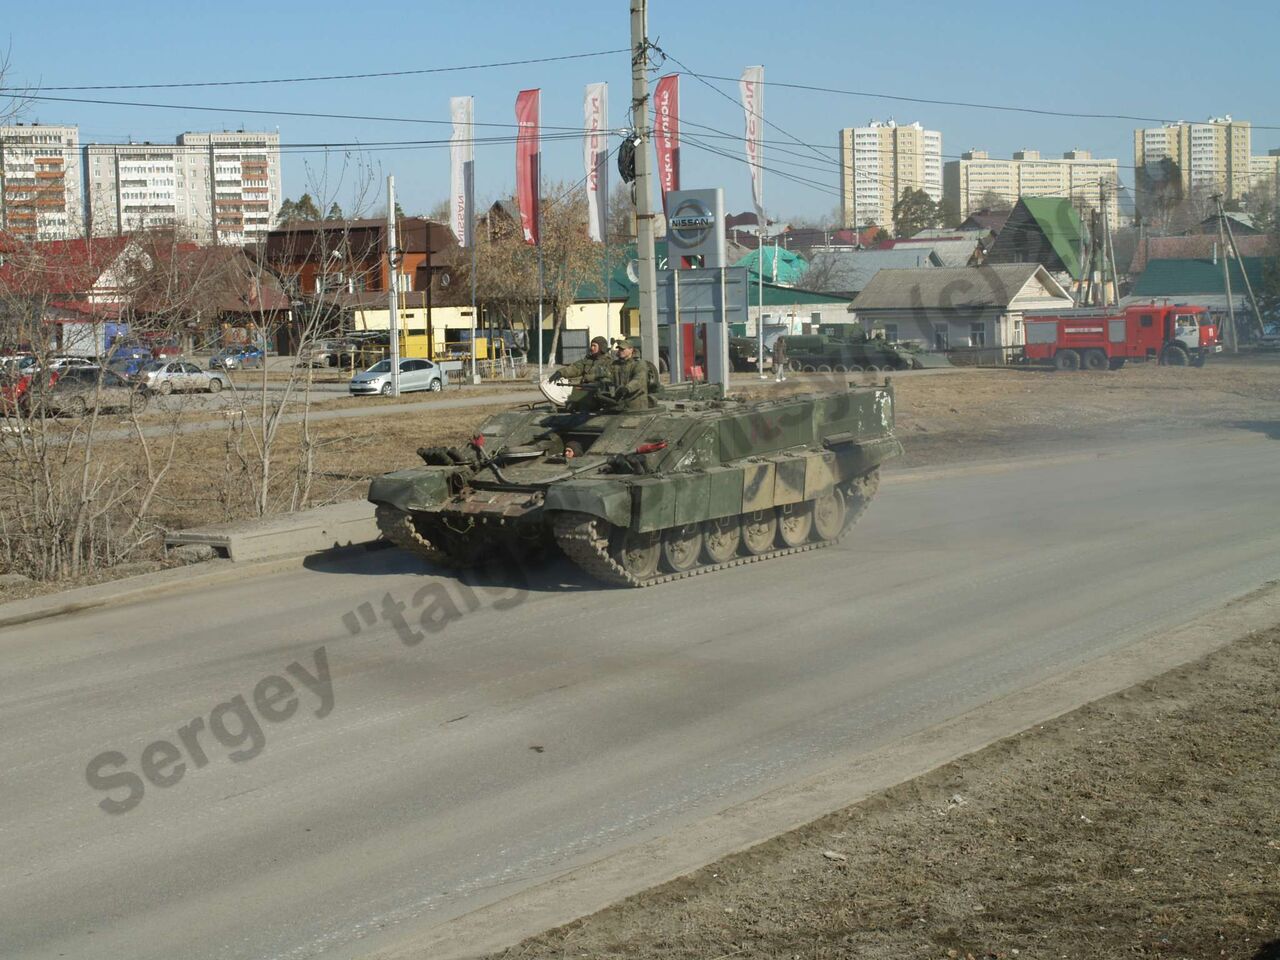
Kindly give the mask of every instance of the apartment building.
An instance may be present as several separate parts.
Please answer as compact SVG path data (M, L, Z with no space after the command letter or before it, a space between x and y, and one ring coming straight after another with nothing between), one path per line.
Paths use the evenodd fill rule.
M1271 150L1265 155L1258 155L1251 157L1250 168L1251 191L1254 195L1261 194L1268 194L1273 201L1280 201L1280 148Z
M1220 193L1228 200L1242 199L1249 191L1251 176L1251 124L1246 121L1236 121L1229 115L1199 123L1178 122L1155 128L1134 130L1134 169L1159 176L1158 164L1166 158L1177 164L1185 197Z
M1106 192L1106 212L1113 225L1120 224L1118 159L1094 159L1089 151L1076 149L1065 152L1060 159L1042 157L1038 150L1015 151L1010 159L992 158L987 152L974 149L962 154L960 159L947 162L944 167L944 198L949 211L963 220L995 199L1013 206L1022 197L1057 197L1071 200L1074 207L1100 209L1102 192Z
M169 225L197 242L239 245L264 241L282 201L278 133L223 132L219 133L183 133L174 144L90 144L83 149L87 190L87 219L94 235L107 235Z
M893 223L894 202L906 188L923 189L936 202L943 197L942 137L941 132L924 129L919 122L903 125L889 121L871 121L868 126L842 129L839 134L842 223L844 227L860 227L870 223L885 225Z
M53 240L75 238L83 234L80 157L78 128L74 126L34 124L17 124L0 127L0 229L22 241Z

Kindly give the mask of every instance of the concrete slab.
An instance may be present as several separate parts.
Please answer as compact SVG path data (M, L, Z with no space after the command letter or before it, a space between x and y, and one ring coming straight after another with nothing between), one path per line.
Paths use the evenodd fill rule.
M211 546L220 556L239 562L313 553L345 546L368 543L378 538L374 505L364 500L342 502L298 512L245 521L239 521L171 532L165 538L166 549L195 543Z

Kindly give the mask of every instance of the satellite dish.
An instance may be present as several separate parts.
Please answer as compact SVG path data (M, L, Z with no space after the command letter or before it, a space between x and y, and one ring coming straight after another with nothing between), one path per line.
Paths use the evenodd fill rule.
M629 260L626 266L626 275L631 282L637 284L639 283L639 260Z

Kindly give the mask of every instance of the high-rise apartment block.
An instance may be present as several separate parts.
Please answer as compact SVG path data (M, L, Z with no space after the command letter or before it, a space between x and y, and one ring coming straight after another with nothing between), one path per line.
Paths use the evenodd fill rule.
M985 151L971 150L962 154L960 159L946 163L944 169L944 196L949 212L961 220L994 202L1012 205L1021 197L1058 197L1070 199L1075 207L1103 210L1102 197L1106 197L1105 210L1113 226L1119 222L1118 187L1118 159L1094 159L1089 151L1074 149L1064 153L1061 159L1042 157L1038 151L1026 150L1015 152L1010 159L992 158Z
M1255 196L1260 194L1275 202L1280 201L1280 148L1270 150L1267 155L1259 155L1251 157L1251 194Z
M1156 179L1162 178L1161 161L1167 159L1176 164L1183 193L1187 197L1220 193L1227 200L1240 200L1249 192L1251 175L1251 126L1249 122L1236 121L1229 115L1200 123L1178 122L1155 128L1134 130L1134 169Z
M18 124L0 128L0 228L18 239L30 241L119 234L157 227L175 227L182 237L199 242L239 245L264 241L282 201L279 134L239 132L182 133L174 143L80 144L77 126Z
M174 226L195 241L234 245L263 241L271 228L273 216L282 202L278 133L221 132L181 134L174 144L90 144L85 149L88 221L94 235L106 235L158 226Z
M62 239L80 236L83 230L79 136L76 126L32 124L18 124L0 127L0 229L21 240L29 241Z
M923 189L935 202L943 199L941 132L924 129L920 123L899 125L891 121L872 121L867 127L847 128L840 131L840 177L842 222L845 227L859 227L871 224L892 225L895 200L908 188Z

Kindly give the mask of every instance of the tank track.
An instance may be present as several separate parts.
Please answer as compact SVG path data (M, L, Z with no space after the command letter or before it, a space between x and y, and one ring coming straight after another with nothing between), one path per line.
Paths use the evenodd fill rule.
M849 501L848 513L840 534L832 539L807 543L794 547L780 547L763 554L739 556L719 564L704 564L682 572L662 573L643 579L635 577L613 559L608 552L609 541L608 524L599 518L588 514L569 512L559 514L554 517L554 534L556 542L573 563L595 579L611 585L637 587L649 587L743 565L832 546L841 542L864 512L878 489L879 473L878 469L847 483L843 489Z
M436 547L428 540L420 535L414 525L410 514L384 504L377 504L375 514L375 519L380 532L390 542L396 546L414 553L435 564L443 566L452 566L452 561L448 554Z

